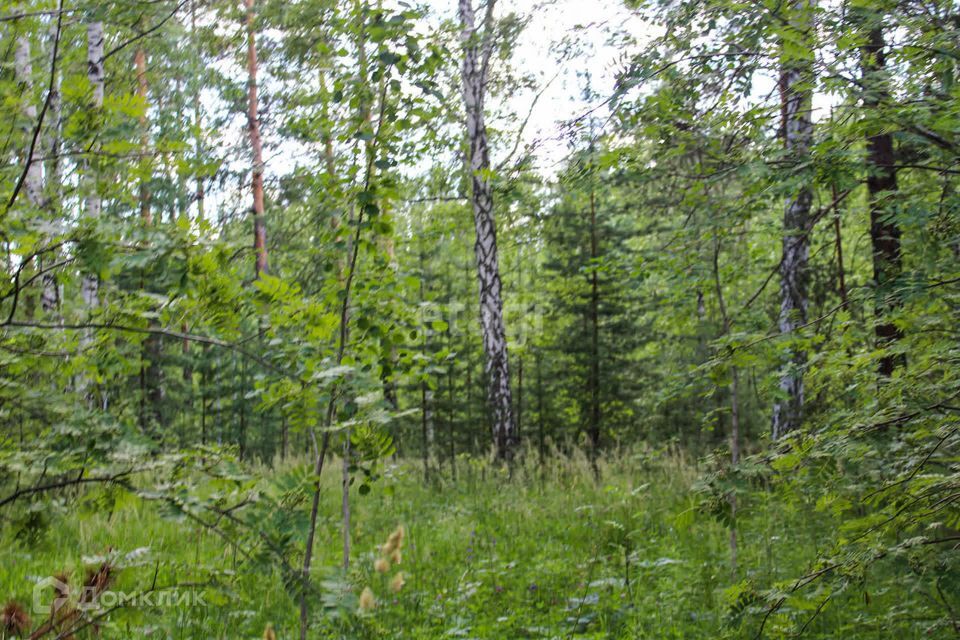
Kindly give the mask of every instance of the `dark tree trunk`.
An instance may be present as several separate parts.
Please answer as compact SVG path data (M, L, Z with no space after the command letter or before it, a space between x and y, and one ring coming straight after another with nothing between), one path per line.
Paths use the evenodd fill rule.
M52 81L48 107L49 121L45 134L48 159L46 163L46 192L45 205L53 220L60 220L62 200L62 171L60 158L61 150L62 104L59 71L56 71ZM45 314L59 318L61 309L60 285L55 272L47 271L42 277L41 309ZM50 67L55 69L57 62L53 58L57 53L57 44L60 32L57 20L51 20L49 37L51 57ZM57 263L58 252L53 252L45 258L51 264Z
M162 355L161 336L151 333L144 341L141 351L140 381L141 393L141 408L140 415L141 429L149 433L161 423L161 404L163 396L161 359ZM134 60L137 82L136 94L144 110L139 117L140 150L139 171L139 202L141 223L145 231L152 225L151 196L149 189L151 161L148 157L149 147L149 125L146 113L148 98L147 63L146 50L140 45L136 50ZM141 289L145 288L144 274L141 270ZM156 328L156 321L151 321L151 327Z
M592 450L591 456L595 459L599 452L601 433L600 376L599 331L599 312L600 302L598 266L599 250L596 205L595 193L591 182L590 201L590 254L591 258L590 295L590 329L591 351L590 374L590 414L589 433Z
M890 317L900 305L895 290L895 283L902 270L901 231L893 217L892 204L898 189L895 154L892 136L889 132L875 132L879 127L874 124L867 136L867 183L870 211L870 233L872 248L874 277L876 289L876 317L875 334L878 347L887 350L902 338L902 333ZM884 34L879 26L870 29L867 43L862 50L862 66L864 90L863 98L864 106L869 113L876 113L889 98L889 92L884 75L885 71ZM885 351L879 363L879 374L888 378L904 361L903 357Z

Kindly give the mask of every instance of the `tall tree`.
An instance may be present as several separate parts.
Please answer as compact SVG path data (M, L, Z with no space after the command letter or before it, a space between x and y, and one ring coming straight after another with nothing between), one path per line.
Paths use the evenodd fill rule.
M479 302L481 326L488 378L488 393L493 415L493 436L498 457L509 460L518 438L513 417L506 334L503 315L502 284L499 269L488 139L484 116L484 105L493 40L492 25L495 0L489 0L486 8L482 33L478 33L472 0L459 0L459 13L464 54L462 68L462 92L465 109L472 202L476 235L475 249L479 286Z
M134 58L137 81L136 94L141 103L142 112L139 116L140 141L139 182L140 218L144 225L150 225L152 218L150 205L149 176L151 164L148 158L149 144L149 126L147 118L148 85L147 74L147 58L145 49L142 45L137 47Z
M90 107L94 111L95 117L99 118L104 104L105 79L104 62L104 47L105 35L103 22L94 19L87 26L87 73L92 92ZM99 218L101 211L102 203L98 190L97 178L92 162L87 160L87 172L88 192L86 196L86 215L91 218ZM88 309L92 309L99 304L99 278L97 274L87 274L84 279L82 286L83 299Z
M809 169L813 129L811 114L814 55L812 47L814 0L794 0L787 9L789 16L782 42L780 88L781 93L782 133L788 161L799 176L799 188L788 200L784 214L781 264L779 330L795 344L795 333L806 322L808 302L808 275L810 216L813 195L812 174ZM806 362L805 350L792 346L780 376L779 386L782 396L773 404L772 435L775 440L798 428L803 418L804 392L803 369Z
M141 43L134 53L134 63L137 81L136 92L142 111L138 118L140 134L138 172L139 176L139 197L140 219L145 233L152 224L151 197L149 185L153 163L149 157L150 132L147 114L148 100L147 55L144 47ZM147 430L151 425L160 423L160 411L163 395L161 358L162 348L160 336L152 332L144 341L141 352L140 376L140 392L141 396L140 419L141 428ZM140 289L144 289L150 284L144 280L151 275L149 269L143 269L141 273Z
M43 205L43 185L42 162L35 157L34 145L30 143L37 115L37 110L33 95L33 90L30 35L25 33L17 37L15 55L15 76L21 90L21 102L23 139L27 146L23 161L26 167L23 186L29 207L34 210L39 210ZM35 305L33 296L27 298L27 314L32 316ZM34 264L27 264L31 270L42 265ZM40 262L38 259L30 262Z
M30 35L25 33L17 37L15 55L15 73L17 81L21 88L22 102L21 108L23 117L22 121L24 140L29 142L37 116L37 107L33 100L33 90ZM42 163L31 152L29 146L23 161L27 167L23 185L25 194L30 207L38 210L43 205L43 186Z
M594 147L591 135L590 156L588 167L589 195L590 262L590 365L589 386L590 393L588 431L591 440L592 458L595 476L599 474L597 463L601 436L600 369L600 290L599 283L600 257L598 245L598 230L595 186Z
M872 248L874 281L876 288L876 313L875 334L878 347L886 349L902 338L902 332L889 316L898 307L897 296L889 290L902 271L901 230L894 218L891 209L898 187L895 152L892 135L877 117L890 99L886 70L885 42L881 11L868 11L864 17L866 23L866 41L861 50L863 105L870 123L866 137L867 163L867 185L870 214L870 235ZM886 351L879 362L879 373L888 378L904 359Z
M47 159L45 168L46 188L45 205L53 220L59 220L62 196L61 171L61 134L62 100L60 92L60 80L57 62L61 24L59 20L50 19L49 42L51 78L48 101L49 120L45 128L45 139L44 143ZM58 314L60 307L60 292L56 272L50 269L43 272L42 281L41 308L45 314ZM50 252L42 262L54 264L56 252Z
M255 273L258 278L261 273L267 272L268 262L266 243L266 235L263 180L264 168L259 112L257 75L258 71L258 63L255 30L256 23L255 0L245 0L246 12L248 91L247 115L252 161L252 187L254 234Z
M94 128L98 128L103 109L105 88L104 49L105 35L103 22L95 18L87 24L87 75L91 90L90 108L95 122ZM92 220L99 219L101 212L102 202L99 190L96 160L88 156L84 163L86 187L86 216ZM84 273L81 284L81 295L84 306L91 313L100 303L100 279L98 273ZM89 348L92 343L92 337L88 331L83 337L82 346ZM84 393L89 393L89 381L82 378L80 385ZM90 136L95 139L95 134L91 131Z

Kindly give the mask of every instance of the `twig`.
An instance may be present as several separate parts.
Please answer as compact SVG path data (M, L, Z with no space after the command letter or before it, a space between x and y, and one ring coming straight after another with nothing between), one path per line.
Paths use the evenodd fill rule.
M27 156L27 160L23 169L18 178L3 215L5 215L11 210L21 190L28 172L34 161L34 156L38 139L42 128L44 119L48 110L55 86L58 55L62 29L63 10L63 0L59 0L58 8L56 33L53 46L51 67L47 93L35 126L33 130L31 141Z
M133 468L110 476L92 477L85 478L79 477L32 487L18 489L13 493L0 500L0 508L24 496L51 490L84 484L99 483L111 483L116 482L134 473Z
M105 60L130 45L144 38L158 30L183 8L188 0L183 0L175 7L172 12L156 24L132 38L118 45L105 54L103 58Z

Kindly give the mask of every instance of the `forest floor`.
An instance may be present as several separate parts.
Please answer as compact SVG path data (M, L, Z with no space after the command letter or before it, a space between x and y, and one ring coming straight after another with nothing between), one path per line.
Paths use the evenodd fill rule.
M363 614L338 612L336 596L315 603L311 638L754 638L767 605L750 595L779 583L785 585L808 572L829 534L830 516L812 505L784 507L762 490L740 497L737 572L732 575L728 528L698 507L697 467L675 454L646 452L619 455L601 464L602 479L597 483L584 456L553 460L540 468L534 455L510 477L485 461L460 458L453 481L451 468L443 467L425 484L421 466L411 463L389 464L366 496L354 490L352 502L352 562L348 579L354 599L365 586L375 592L377 607ZM155 602L113 613L102 637L209 638L261 638L270 624L279 638L297 638L298 610L277 571L249 571L249 562L233 545L194 523L123 492L90 493L27 540L17 539L0 552L0 595L30 602L32 585L53 571L78 574L108 548L125 555L125 567L119 570L114 590L199 581L219 574L221 586L205 591L201 602L173 606ZM891 590L866 601L857 593L837 597L815 617L816 597L791 600L765 622L765 638L788 637L807 621L806 637L884 637L856 625L857 609L888 606L898 595ZM325 475L313 575L323 589L337 590L341 552L339 466L331 465ZM382 575L374 570L377 548L400 523L406 530L402 561ZM403 571L405 584L397 595L388 588L398 569ZM289 472L306 467L288 462L283 468Z

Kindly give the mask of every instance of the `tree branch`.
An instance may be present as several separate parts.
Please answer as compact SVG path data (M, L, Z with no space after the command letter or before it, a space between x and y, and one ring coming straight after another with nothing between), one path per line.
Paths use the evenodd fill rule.
M4 216L11 210L23 186L26 177L34 161L34 156L39 136L42 129L44 119L48 110L55 86L57 63L62 30L63 8L63 0L59 0L56 33L54 40L49 80L47 93L35 126L33 131L25 165L18 178L4 212Z

